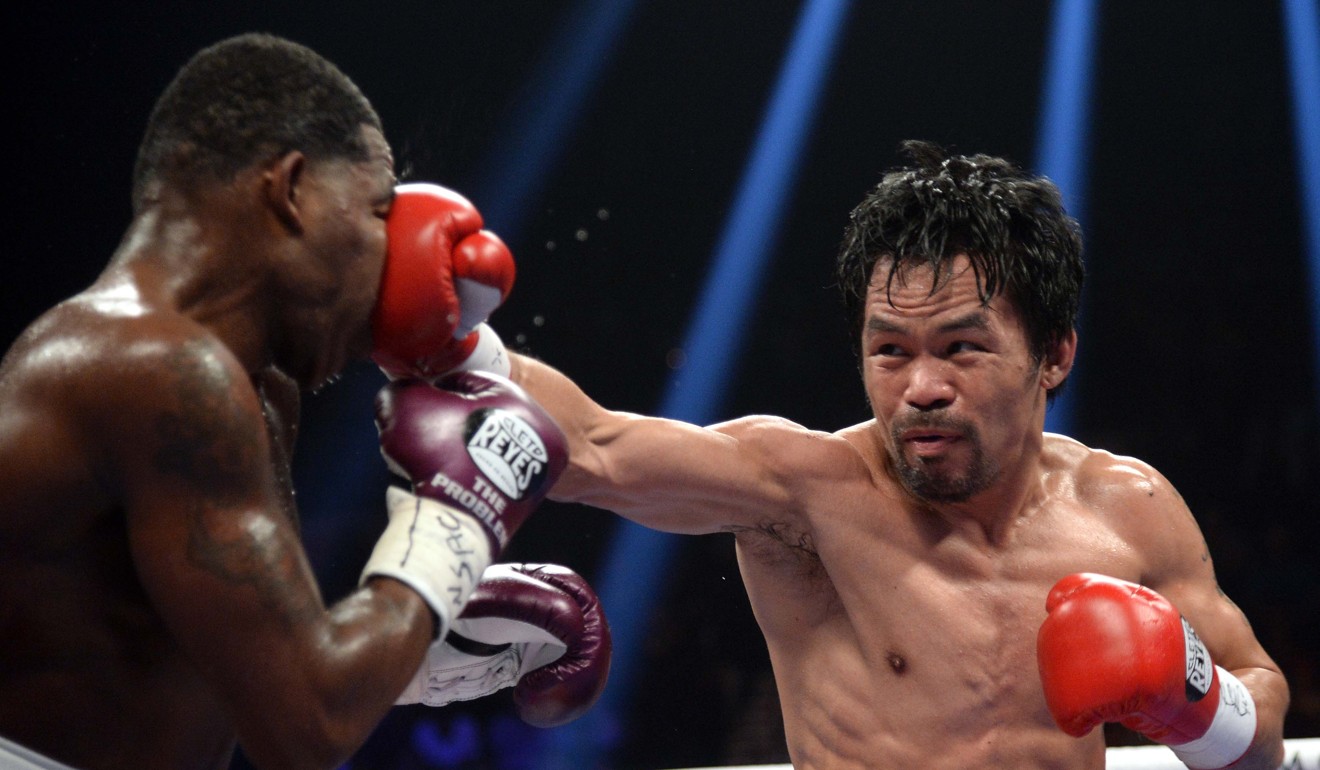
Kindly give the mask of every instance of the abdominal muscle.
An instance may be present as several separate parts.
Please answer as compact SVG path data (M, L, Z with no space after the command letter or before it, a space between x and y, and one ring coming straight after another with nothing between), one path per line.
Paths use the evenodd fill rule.
M795 770L842 768L958 768L1056 768L1072 770L1103 770L1104 746L1100 730L1077 740L1057 729L1045 705L1035 662L1035 630L1044 616L1043 601L1053 568L984 576L927 558L918 559L891 541L812 564L801 549L786 557L783 548L759 536L739 533L739 562L752 606L767 643L778 687L789 751ZM853 542L865 536L854 531Z
M1070 738L1051 723L1036 717L1034 699L1010 686L995 694L975 693L946 685L943 676L895 675L880 668L863 671L856 649L839 648L839 654L799 658L796 664L779 664L774 653L787 742L794 770L872 769L919 770L985 768L1103 770L1105 749L1099 731L1081 740ZM910 665L923 665L920 653Z

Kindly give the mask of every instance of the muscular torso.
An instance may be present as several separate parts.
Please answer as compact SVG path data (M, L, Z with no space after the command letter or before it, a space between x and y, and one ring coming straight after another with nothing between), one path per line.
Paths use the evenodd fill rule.
M137 576L113 462L115 436L91 435L99 423L88 411L97 399L96 388L123 388L122 383L96 381L119 344L142 338L144 319L97 314L86 303L72 303L53 310L13 347L0 370L0 619L0 734L74 766L120 767L225 768L229 763L235 737L231 720L158 614ZM275 450L276 477L286 483L298 401L292 382L272 373L253 382L266 414L266 431ZM154 393L115 394L121 399L153 399ZM189 461L184 455L158 458L164 463ZM179 451L186 454L188 436L180 435ZM293 515L291 492L285 509ZM198 402L199 410L216 406Z
M1036 667L1035 633L1045 615L1044 598L1056 579L1075 571L1096 571L1135 580L1141 577L1142 557L1125 528L1110 512L1091 507L1077 489L1076 467L1088 449L1067 441L1047 442L1042 493L1005 531L990 539L979 525L957 526L904 498L862 436L853 435L851 445L833 441L834 465L852 469L823 480L804 473L794 496L802 502L800 519L736 530L739 561L753 609L766 638L780 694L790 752L796 768L869 768L882 756L886 768L1103 768L1105 751L1099 730L1080 742L1057 730L1045 706Z

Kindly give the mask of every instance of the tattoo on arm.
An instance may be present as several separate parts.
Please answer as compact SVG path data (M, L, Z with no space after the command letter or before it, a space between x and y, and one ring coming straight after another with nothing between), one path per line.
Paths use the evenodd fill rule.
M203 493L227 499L239 494L248 479L258 478L256 453L261 438L257 428L263 424L259 415L247 415L231 395L232 378L202 343L189 343L170 359L174 383L173 393L161 393L162 408L155 422L158 444L154 463L161 473L186 479Z
M231 376L200 342L186 346L171 359L174 392L161 394L162 408L154 424L157 442L154 465L161 474L183 479L196 496L194 503L179 512L187 518L188 536L187 561L230 586L249 586L257 592L257 601L291 625L320 611L318 594L294 588L305 585L299 551L286 547L289 537L278 530L282 523L269 517L270 511L240 512L245 501L263 497L271 490L254 492L252 485L272 485L272 458L263 455L262 447L266 445L266 422L258 412L245 410L241 402L233 397Z
M188 533L187 556L189 563L208 573L212 577L230 586L252 588L260 605L273 612L287 628L291 629L316 617L322 610L318 597L314 592L295 590L306 583L300 576L301 564L294 552L281 546L281 539L273 522L266 518L255 519L245 523L218 521L216 516L198 506L188 513Z

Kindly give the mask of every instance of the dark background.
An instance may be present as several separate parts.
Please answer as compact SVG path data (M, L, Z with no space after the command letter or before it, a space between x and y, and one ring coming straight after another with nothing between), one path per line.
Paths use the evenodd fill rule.
M1320 437L1306 271L1281 14L1276 3L1216 0L1105 3L1100 15L1085 215L1089 279L1079 367L1072 388L1078 439L1153 463L1178 486L1203 526L1225 591L1243 608L1294 687L1288 737L1320 736L1319 644ZM5 211L10 248L0 286L0 342L5 346L41 310L93 281L128 223L130 168L150 107L175 72L197 49L237 32L270 31L312 46L354 78L379 109L403 176L444 183L495 209L491 167L519 150L516 131L536 109L548 60L580 34L576 3L497 0L402 0L392 3L317 3L27 4L5 11L6 122L12 148ZM507 342L559 366L607 407L642 412L656 411L800 10L792 2L638 1L615 45L597 57L592 84L524 221L503 232L518 259L519 283L493 321ZM830 431L869 417L829 270L849 210L898 158L899 140L924 137L959 149L1033 162L1050 10L1049 2L859 2L853 6L777 236L719 418L764 411ZM606 720L604 767L633 768L786 761L764 645L752 619L727 536L681 539L658 593L631 705ZM379 531L385 474L376 452L369 405L381 376L365 364L305 403L296 476L309 549L330 599L348 591ZM499 696L452 709L397 708L353 763L353 767L546 767L538 754L558 733L522 727ZM611 514L548 503L519 534L506 560L560 562L593 579L616 523Z

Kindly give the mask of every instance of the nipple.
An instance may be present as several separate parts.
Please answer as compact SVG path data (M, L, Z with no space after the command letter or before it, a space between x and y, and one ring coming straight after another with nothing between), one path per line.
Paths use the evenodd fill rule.
M900 675L906 672L907 666L906 660L900 655L892 651L887 654L887 661L894 673Z

